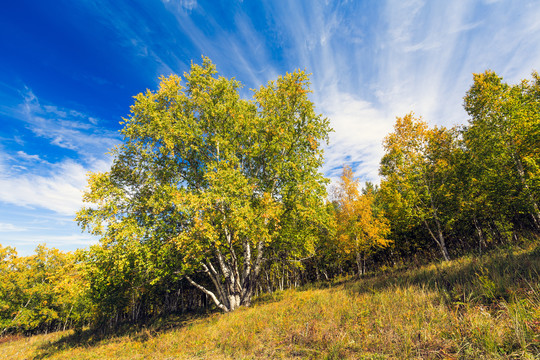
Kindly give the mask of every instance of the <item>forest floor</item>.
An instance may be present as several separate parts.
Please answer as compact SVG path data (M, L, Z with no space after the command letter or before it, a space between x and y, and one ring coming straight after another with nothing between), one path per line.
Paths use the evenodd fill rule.
M540 246L526 249L501 250L481 257L470 256L446 263L437 263L412 269L392 269L358 279L352 278L317 284L301 289L282 291L260 297L252 307L240 309L230 314L215 313L188 318L172 317L158 321L144 328L130 329L107 336L99 336L88 331L76 335L71 331L26 337L5 338L0 344L0 359L258 359L262 358L387 359L540 359Z

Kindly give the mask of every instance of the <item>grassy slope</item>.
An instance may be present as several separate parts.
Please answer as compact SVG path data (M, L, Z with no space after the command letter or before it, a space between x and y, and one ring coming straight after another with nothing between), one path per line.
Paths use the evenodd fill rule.
M0 358L15 359L36 358L75 359L201 358L223 359L254 358L353 358L375 359L398 358L441 359L477 359L540 358L540 248L531 250L493 254L480 259L466 258L446 264L437 264L406 271L391 271L357 281L350 280L299 291L291 290L262 297L255 306L238 310L231 314L215 314L195 319L183 319L179 327L173 318L166 324L157 324L152 327L101 339L85 334L81 337L76 337L67 332L16 339L0 344ZM172 329L162 330L172 325Z

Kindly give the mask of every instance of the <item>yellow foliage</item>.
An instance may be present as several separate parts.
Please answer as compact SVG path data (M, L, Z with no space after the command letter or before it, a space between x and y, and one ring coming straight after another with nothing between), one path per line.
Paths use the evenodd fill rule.
M365 253L375 247L386 247L391 242L386 237L390 231L390 229L387 219L381 214L375 214L374 209L374 194L370 191L362 195L359 190L359 182L353 178L353 170L349 167L345 165L337 193L337 209L336 213L337 227L337 232L341 250L346 254L359 253Z

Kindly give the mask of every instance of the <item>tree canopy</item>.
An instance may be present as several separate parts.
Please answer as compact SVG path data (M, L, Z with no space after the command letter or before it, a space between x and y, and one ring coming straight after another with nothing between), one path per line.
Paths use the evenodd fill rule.
M77 219L83 228L102 236L102 247L153 245L156 259L146 259L154 264L156 281L167 272L173 271L212 298L218 308L230 312L242 305L249 305L263 263L270 249L286 249L286 255L294 258L312 252L320 227L324 225L327 214L324 205L326 180L319 171L323 161L321 143L327 141L330 129L328 120L315 112L314 105L308 98L309 88L308 76L302 71L288 73L254 91L253 100L242 100L239 94L241 85L237 80L217 76L216 66L205 57L201 65L192 64L190 72L184 74L184 85L180 76L163 77L158 90L137 95L129 117L124 120L124 143L113 150L114 162L109 172L91 174L84 200L94 205L83 209L78 214ZM195 280L192 274L203 271L211 281L212 288Z
M502 78L491 70L480 74L474 74L474 82L464 98L465 109L471 117L464 133L465 142L470 154L471 168L477 193L484 193L483 206L493 212L498 212L508 219L518 214L528 214L538 231L540 228L540 76L534 71L532 80L524 80L515 85L506 84Z
M408 226L422 224L428 231L432 239L438 246L445 260L449 260L449 256L445 236L459 203L456 199L457 193L453 187L455 183L455 161L458 148L455 130L441 127L430 128L421 118L415 118L411 112L402 118L398 117L393 132L384 139L384 147L386 152L381 161L380 173L383 177L382 186L386 201L393 204L392 208L400 213L401 218L406 219Z

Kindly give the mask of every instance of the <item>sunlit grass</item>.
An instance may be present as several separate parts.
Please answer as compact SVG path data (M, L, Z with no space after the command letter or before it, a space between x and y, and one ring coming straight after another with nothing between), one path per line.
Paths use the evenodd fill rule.
M35 358L74 359L142 358L183 359L327 358L400 359L531 359L540 357L540 250L528 250L488 256L481 259L465 258L446 264L435 264L412 270L392 271L358 280L351 279L331 286L324 284L300 291L291 290L263 296L252 308L243 308L229 314L216 314L183 320L181 325L169 330L156 330L156 326L102 339L89 337L77 342L68 332L24 338L0 344L0 355L8 359Z

